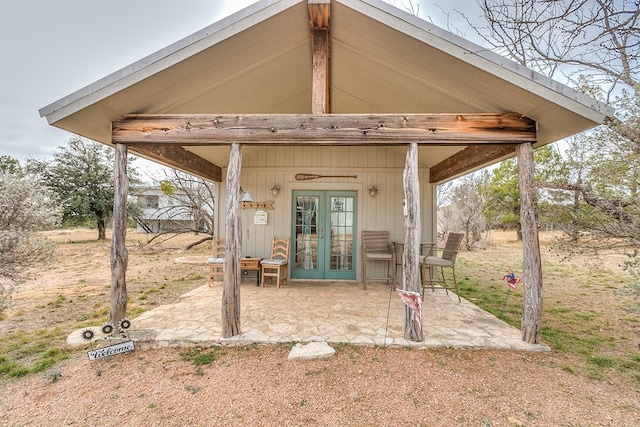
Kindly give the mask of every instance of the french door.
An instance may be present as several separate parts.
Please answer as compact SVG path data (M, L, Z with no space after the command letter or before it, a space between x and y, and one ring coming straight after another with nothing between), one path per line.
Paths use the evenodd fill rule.
M293 192L293 216L292 245L294 252L291 273L291 278L332 279L354 280L356 276L355 254L356 230L356 191L311 191L299 190Z

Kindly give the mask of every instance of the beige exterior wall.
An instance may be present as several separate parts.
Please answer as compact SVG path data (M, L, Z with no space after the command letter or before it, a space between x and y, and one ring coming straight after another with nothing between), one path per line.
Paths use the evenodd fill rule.
M275 147L243 147L241 186L245 191L249 191L255 202L274 201L274 210L268 210L268 225L254 225L254 209L242 210L242 256L269 257L271 237L290 237L292 216L292 191L297 190L345 190L356 191L358 200L357 221L357 247L360 248L360 231L365 230L388 230L392 240L404 240L404 222L402 202L404 198L403 175L406 152L405 147L310 147L306 146L292 147L279 146ZM428 183L428 167L420 170L422 241L435 241L435 186ZM225 236L224 221L226 195L223 181L220 186L217 234L221 237ZM357 175L357 178L324 178L306 181L295 181L296 173L306 173L322 175ZM367 192L370 185L375 185L378 189L377 195L373 197ZM276 183L282 188L275 197L270 190ZM358 266L358 281L362 273Z

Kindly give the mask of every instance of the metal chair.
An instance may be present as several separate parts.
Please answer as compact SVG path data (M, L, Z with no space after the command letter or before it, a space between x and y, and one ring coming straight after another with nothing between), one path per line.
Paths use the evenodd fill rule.
M210 287L215 281L215 277L220 277L220 282L222 282L224 277L223 269L224 265L224 260L226 252L225 240L224 238L212 239L212 257L206 260L208 267L207 283Z
M434 293L436 285L445 290L448 295L448 290L455 290L458 299L461 303L455 273L455 263L459 248L465 234L460 233L449 233L444 248L439 249L437 248L432 249L430 256L421 257L422 298L424 299L424 293L426 286L430 286ZM444 273L444 268L451 268L453 277L453 286L448 285ZM438 269L440 270L441 280L438 277ZM436 256L438 252L442 252L440 256Z
M366 291L367 282L370 280L384 280L388 283L391 282L391 286L395 285L396 255L395 247L389 239L389 231L362 231L362 267L363 287ZM367 270L367 262L383 262L387 264L387 274L383 277L369 277Z
M263 259L261 262L261 279L260 286L264 287L265 277L269 277L271 283L274 277L278 288L282 285L287 285L288 265L289 247L290 239L282 239L273 237L271 254L269 259Z

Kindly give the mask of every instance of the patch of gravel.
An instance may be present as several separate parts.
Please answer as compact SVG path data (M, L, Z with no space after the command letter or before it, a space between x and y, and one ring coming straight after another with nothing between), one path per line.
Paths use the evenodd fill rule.
M224 354L210 364L197 366L181 357L186 349L136 350L130 353L93 361L79 355L59 366L56 371L0 384L0 426L120 425L125 426L211 426L242 425L263 426L306 425L399 426L640 426L639 393L624 393L634 387L594 381L570 373L571 359L564 354L487 351L381 349L368 347L336 346L337 354L325 360L288 360L289 346L251 346L223 349Z

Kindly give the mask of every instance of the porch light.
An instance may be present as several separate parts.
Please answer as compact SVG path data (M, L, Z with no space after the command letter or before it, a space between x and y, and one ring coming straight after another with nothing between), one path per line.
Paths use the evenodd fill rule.
M271 189L271 191L274 196L278 194L281 188L280 187L278 184L275 184Z
M245 192L240 186L240 193L244 194L243 195L241 202L252 202L254 201L249 191L247 191Z
M375 185L371 185L368 189L369 194L373 197L376 196L376 195L378 191L377 187Z

